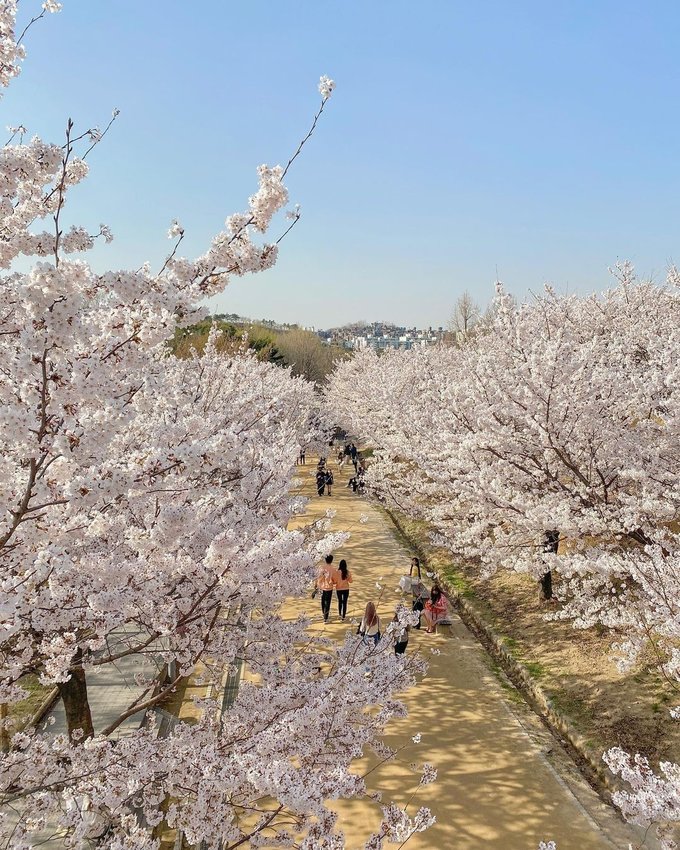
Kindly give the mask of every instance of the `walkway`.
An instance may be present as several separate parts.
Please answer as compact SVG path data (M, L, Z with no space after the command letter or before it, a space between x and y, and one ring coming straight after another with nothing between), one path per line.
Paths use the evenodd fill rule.
M383 792L383 800L405 804L417 786L418 776L408 766L414 762L432 762L440 774L436 782L421 789L408 810L411 814L422 804L430 807L438 820L436 826L410 839L407 850L536 850L540 840L555 840L559 850L597 850L614 847L624 848L640 839L589 788L566 755L523 702L510 699L493 672L487 655L454 612L452 634L447 636L412 630L407 652L421 652L428 658L429 670L423 682L404 695L410 717L390 723L384 740L392 747L406 746L396 761L385 764L371 773L369 788ZM385 587L378 612L389 621L401 596L397 586L399 578L408 568L411 554L397 538L391 523L379 509L344 487L350 474L332 462L336 483L332 497L317 497L313 485L315 458L305 466L299 468L303 492L311 498L305 521L322 516L328 508L338 511L332 523L333 530L350 530L353 536L335 556L335 562L344 556L354 577L349 602L350 629L354 630L367 600L377 598L376 581ZM376 805L363 800L341 801L337 806L350 848L356 848L376 827L381 817ZM315 626L340 640L348 626L338 621L334 594L331 623L323 626L318 598L302 603L315 618ZM355 767L362 773L376 761L366 758ZM419 746L410 740L417 731L423 735ZM360 514L368 515L368 523L359 524Z

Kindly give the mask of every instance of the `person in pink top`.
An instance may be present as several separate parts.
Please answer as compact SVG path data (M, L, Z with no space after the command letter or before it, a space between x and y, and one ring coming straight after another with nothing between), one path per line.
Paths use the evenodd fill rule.
M339 563L339 567L334 573L334 582L336 590L338 603L338 612L341 620L344 621L346 616L348 599L352 575L347 566L346 559L341 559Z
M431 589L430 598L425 604L425 608L423 612L423 616L427 624L427 632L431 633L435 631L436 625L439 621L445 618L448 606L447 600L442 591L439 585L435 583Z
M328 621L334 585L334 575L335 571L332 565L333 559L333 555L327 555L324 562L319 569L316 582L317 589L321 591L321 606L324 622Z

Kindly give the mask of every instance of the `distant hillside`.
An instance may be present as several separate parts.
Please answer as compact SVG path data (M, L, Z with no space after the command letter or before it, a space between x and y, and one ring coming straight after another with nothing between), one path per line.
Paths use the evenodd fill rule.
M218 314L190 327L178 329L169 344L171 350L177 357L188 357L195 351L201 352L206 344L212 324L216 323L222 333L217 343L217 350L231 356L241 350L244 345L254 351L259 359L290 367L294 375L301 375L318 385L322 384L337 360L349 356L346 351L334 345L326 345L316 333L302 328L297 325L275 323L271 320L252 321L236 314Z
M233 313L231 314L215 314L212 319L223 322L227 322L235 325L239 325L263 327L277 331L285 331L297 329L302 327L298 324L281 323L271 319L254 319L247 317L243 317Z

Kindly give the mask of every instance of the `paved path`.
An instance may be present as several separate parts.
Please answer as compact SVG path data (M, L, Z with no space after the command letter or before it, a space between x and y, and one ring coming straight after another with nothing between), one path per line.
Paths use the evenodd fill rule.
M383 799L405 804L417 785L418 777L409 767L409 763L431 761L439 771L438 781L420 790L409 809L411 813L420 805L430 806L437 818L436 826L410 839L407 850L536 850L539 840L555 839L559 850L596 850L600 848L625 847L639 839L583 781L571 761L524 703L509 700L491 668L488 656L454 612L452 635L429 635L412 629L407 652L423 652L430 664L425 680L404 695L410 717L390 723L385 739L392 747L406 746L397 761L380 766L370 776L369 787L383 792ZM376 581L385 586L378 612L385 621L390 619L401 596L397 588L399 577L407 571L411 554L397 538L392 524L380 510L344 487L350 474L333 463L336 483L332 497L318 497L313 490L314 458L299 470L304 494L310 496L306 522L334 508L333 530L350 530L353 536L334 558L345 557L354 577L349 599L348 617L359 619L366 601L377 598ZM372 802L344 800L337 806L350 848L358 847L379 821L379 812ZM338 622L335 594L331 608L332 622L323 626L318 598L302 604L315 616L315 626L341 639L348 624ZM368 757L356 765L361 773L376 763ZM422 732L421 744L412 744L411 735ZM369 515L367 524L358 523L361 513Z
M153 647L149 647L147 653L127 656L119 659L114 663L88 669L87 674L88 699L90 706L95 734L99 733L128 709L136 700L147 698L146 687L137 684L135 676L141 675L148 679L155 678L161 672L162 661L152 655ZM129 627L115 630L109 635L109 648L111 652L119 652L125 649L138 638L139 632L135 629ZM117 739L134 734L142 722L145 712L142 710L128 718L111 734L110 739ZM48 728L51 734L67 733L66 719L62 701L59 699L48 714L54 716L56 722Z

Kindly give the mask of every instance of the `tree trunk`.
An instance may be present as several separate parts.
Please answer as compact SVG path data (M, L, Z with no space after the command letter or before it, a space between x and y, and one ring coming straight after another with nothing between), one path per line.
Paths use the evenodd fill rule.
M544 574L540 580L540 601L549 601L552 597L552 574L550 570Z
M78 743L87 738L94 736L94 732L90 708L88 700L86 678L84 669L81 664L82 658L82 652L79 648L73 660L71 675L68 681L58 684L59 691L64 707L69 737L73 743Z
M560 535L558 529L546 530L544 534L543 551L546 553L557 554L559 546ZM549 569L542 577L540 581L540 601L548 601L553 598L552 587L552 573Z
M0 751L5 752L9 752L10 747L9 732L5 724L8 716L8 704L3 702L4 703L0 703L0 720L2 723L0 730Z

